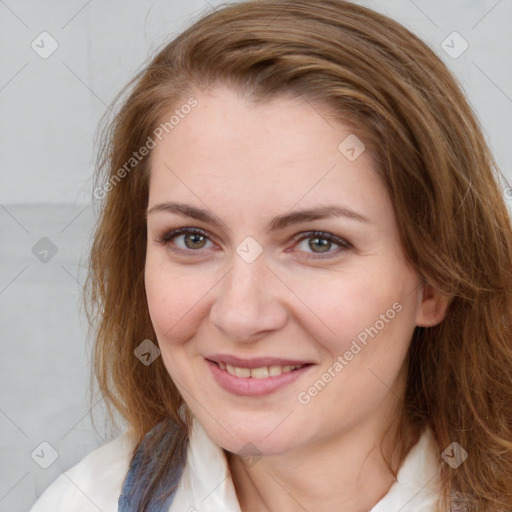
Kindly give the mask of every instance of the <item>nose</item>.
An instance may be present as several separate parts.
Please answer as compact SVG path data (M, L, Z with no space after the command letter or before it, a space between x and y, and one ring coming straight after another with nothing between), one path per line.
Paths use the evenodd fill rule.
M256 341L272 331L281 329L285 324L288 316L282 294L286 293L286 288L268 267L263 253L254 262L248 263L235 252L231 269L215 289L217 294L210 310L210 319L213 325L229 339L241 343L248 343Z

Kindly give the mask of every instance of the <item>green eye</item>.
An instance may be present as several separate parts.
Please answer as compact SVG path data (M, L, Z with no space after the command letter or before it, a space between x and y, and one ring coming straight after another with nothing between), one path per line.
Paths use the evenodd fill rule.
M315 255L316 253L320 257L327 257L352 248L351 244L345 240L329 233L316 231L312 232L300 233L293 238L300 243L295 246L301 245L304 241L303 252ZM159 244L169 246L174 251L180 253L189 253L198 252L206 247L207 242L211 241L207 233L197 228L191 228L185 227L172 230L163 234L157 241ZM179 237L183 237L183 245L179 246L175 242ZM337 250L330 250L333 245L339 246Z
M329 233L321 232L315 231L317 232L301 233L297 238L301 244L302 243L307 241L307 245L303 246L310 249L313 254L318 254L320 255L325 254L329 255L338 253L342 250L346 250L353 247L347 241ZM340 249L333 251L329 250L333 244L338 246Z

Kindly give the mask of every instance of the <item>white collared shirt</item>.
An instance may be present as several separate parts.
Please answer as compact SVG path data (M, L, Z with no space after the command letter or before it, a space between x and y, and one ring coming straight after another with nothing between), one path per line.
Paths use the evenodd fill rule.
M34 505L29 512L117 512L120 493L127 473L134 444L133 438L127 432L91 452L78 463L58 477L46 490ZM195 418L191 431L186 465L169 512L241 512L225 455L222 449L210 439ZM399 470L396 481L385 496L372 508L370 512L434 512L438 493L440 467L438 451L429 430L425 430L417 443L410 451Z

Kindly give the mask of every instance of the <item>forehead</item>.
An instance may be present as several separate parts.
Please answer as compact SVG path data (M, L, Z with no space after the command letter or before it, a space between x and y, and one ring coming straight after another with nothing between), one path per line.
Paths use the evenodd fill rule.
M151 155L150 205L160 201L175 199L190 199L196 203L202 200L208 206L208 200L235 207L264 209L273 204L278 209L289 209L300 200L301 207L329 202L341 202L361 206L370 198L375 207L384 206L387 198L368 152L362 150L363 141L355 139L348 126L330 119L318 108L299 98L284 97L257 103L242 98L231 89L218 87L196 96L197 104L154 148ZM353 145L357 158L347 158L347 147Z

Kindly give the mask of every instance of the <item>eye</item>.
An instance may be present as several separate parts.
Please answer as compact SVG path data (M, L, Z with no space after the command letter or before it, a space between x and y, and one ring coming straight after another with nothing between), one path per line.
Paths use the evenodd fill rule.
M332 234L318 231L302 233L293 239L300 241L299 247L301 244L304 249L311 249L313 253L317 255L318 258L326 257L330 257L344 250L348 250L354 247L351 244L345 240ZM340 246L340 250L332 251L328 250L334 245ZM324 253L327 256L323 256Z
M168 245L172 242L174 245L174 241L181 237L182 237L183 245L178 244L176 248L171 249L177 252L189 252L204 248L206 243L209 239L208 235L203 231L195 228L179 228L165 233L158 238L157 243L164 245Z
M302 245L304 252L309 252L309 248L314 255L313 258L322 258L329 257L342 251L354 248L350 243L343 239L332 234L318 231L299 233L292 239L301 242L295 246ZM197 228L187 228L185 227L172 230L164 233L157 238L157 243L161 245L172 245L171 250L178 253L186 253L190 254L206 247L207 243L211 242L207 233ZM339 246L338 250L333 251L328 249L332 248L333 244ZM174 242L183 236L181 245Z

